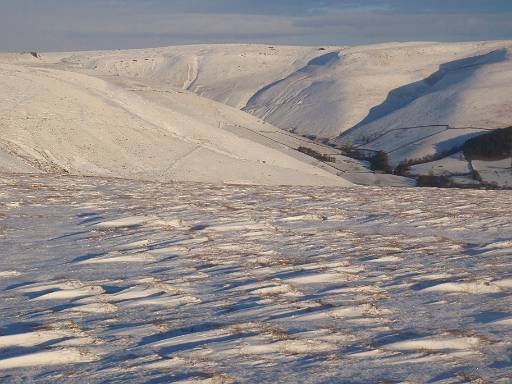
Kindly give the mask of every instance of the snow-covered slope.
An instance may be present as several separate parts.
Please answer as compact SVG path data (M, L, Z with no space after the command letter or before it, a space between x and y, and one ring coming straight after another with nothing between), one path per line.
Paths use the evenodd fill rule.
M308 65L261 91L250 100L246 110L280 127L300 133L332 138L356 126L362 126L361 132L366 132L368 124L374 122L375 130L386 127L444 124L456 126L499 127L512 119L510 82L512 77L511 63L508 49L512 46L510 42L449 44L429 43L389 44L341 49L310 61ZM382 119L392 114L395 119Z
M174 180L265 184L331 185L349 185L343 179L322 168L323 164L267 136L278 129L243 112L196 95L171 88L161 89L124 79L103 79L70 71L33 66L34 57L3 56L4 64L0 64L0 82L2 90L0 97L0 170L25 172L32 171L123 177L151 180Z
M373 108L367 117L360 123L342 136L340 140L358 143L368 143L367 147L377 147L387 150L412 143L412 139L419 139L423 136L443 134L435 139L437 146L458 136L469 138L468 134L475 130L461 128L473 127L483 129L499 128L509 125L512 120L512 63L509 49L501 48L479 55L446 63L425 80L410 84L392 91L384 102ZM444 129L438 125L443 125L458 129L451 138L447 138ZM400 134L383 136L394 131Z
M373 108L365 120L339 137L337 142L354 145L361 149L382 150L387 153L392 167L402 163L424 163L419 166L413 167L410 174L438 174L441 168L444 176L464 176L472 178L471 167L463 156L456 155L470 168L468 172L460 172L462 164L443 157L452 156L467 140L493 129L506 127L512 124L512 69L511 52L509 48L501 47L489 52L447 63L440 66L439 70L424 80L401 87L392 91L383 103ZM505 167L499 167L500 171L492 172L493 165L480 162L479 167L482 172L481 183L510 187L512 178L512 171L510 161L504 161ZM439 160L444 165L439 169Z
M236 383L509 383L512 364L512 284L510 198L510 191L482 191L370 188L328 188L208 185L191 183L163 184L75 177L11 176L0 178L0 380L4 384L26 383Z
M439 124L458 126L501 126L512 118L512 113L509 107L510 94L507 90L510 80L509 41L465 43L393 43L355 47L289 47L254 45L205 45L119 51L43 54L39 61L53 62L66 68L145 80L161 86L179 87L235 107L244 109L283 129L316 136L333 138L355 126L365 126L387 116L386 125L397 120L406 124L422 125ZM390 121L388 116L394 114L397 119ZM497 85L500 91L489 93Z
M240 109L246 105L259 90L301 68L309 61L322 54L319 48L258 45L245 45L230 44L226 45L206 45L178 46L150 49L44 54L39 60L58 63L64 67L76 70L89 70L99 74L122 76L142 80L163 86L178 87Z
M390 128L422 125L447 124L457 127L473 126L478 127L501 127L511 119L512 108L508 108L511 96L510 87L512 80L512 63L509 49L484 46L478 53L474 52L473 56L444 63L440 65L438 70L425 79L393 90L388 95L385 101L372 109L370 113L358 126L366 126L367 131L372 123L386 125Z
M193 97L190 92L250 113L279 128L299 134L331 139L342 146L348 144L372 151L385 150L392 166L419 159L438 160L445 155L450 155L466 140L487 130L512 125L512 64L510 53L512 41L466 43L393 43L356 47L285 47L261 45L201 45L137 50L41 54L38 58L31 55L4 55L3 60L12 64L66 71L102 79L110 84L114 82L131 95L130 100L143 99L168 110L177 108L177 104L195 104L184 113L202 121L203 126L211 125L233 134L233 126L246 126L259 135L251 135L250 141L260 141L261 134L271 139L259 144L270 145L279 135L273 126L260 124L256 119L241 125L236 119L249 119L230 110L230 118L219 124L219 113L198 113L206 105L216 105ZM348 172L344 165L335 170L323 165L323 169L331 173ZM367 184L373 183L374 174L360 180ZM221 151L233 146L224 142ZM232 179L242 181L236 171ZM287 163L277 159L272 165ZM211 170L206 170L204 175L212 175ZM241 136L241 130L235 130L236 135ZM210 133L219 130L207 128Z

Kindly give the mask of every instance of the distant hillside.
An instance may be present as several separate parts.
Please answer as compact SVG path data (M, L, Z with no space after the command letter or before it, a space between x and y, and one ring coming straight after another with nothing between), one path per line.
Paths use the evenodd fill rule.
M488 42L445 43L422 42L392 43L351 47L294 47L242 44L184 46L131 50L13 55L0 55L12 64L64 70L102 79L136 93L151 93L151 100L163 100L179 93L195 94L247 112L268 123L270 133L263 127L258 128L258 132L275 140L275 126L283 130L279 140L289 133L295 150L301 146L298 136L313 137L321 143L362 153L385 153L392 170L408 168L412 176L440 173L461 178L473 184L471 166L460 150L466 141L507 125L512 121L512 41L492 41ZM222 112L203 115L205 124L223 128ZM345 165L337 161L334 167L323 165L329 172L345 174ZM506 169L499 163L500 173L486 172L499 184ZM310 148L325 156L340 155L325 148ZM361 167L364 174L369 168L361 162L349 172L351 178ZM15 165L9 157L9 168ZM202 107L198 107L193 113L200 112Z

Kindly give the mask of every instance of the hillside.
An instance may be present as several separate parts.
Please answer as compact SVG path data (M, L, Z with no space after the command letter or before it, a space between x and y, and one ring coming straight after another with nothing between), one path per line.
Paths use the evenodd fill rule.
M366 125L399 111L408 119L403 123L415 125L443 124L457 126L479 126L483 124L499 127L512 116L506 102L507 92L496 94L477 110L469 108L485 89L506 82L500 88L506 88L510 70L508 49L512 46L512 42L497 42L451 43L395 43L350 47L298 47L251 45L198 45L136 50L42 54L40 60L55 63L66 68L142 80L163 86L179 87L234 107L248 111L283 129L323 137L333 138L354 127ZM417 106L414 115L404 109L420 98L441 92L446 97L458 90L464 98L448 104L436 98L441 109L432 115L435 106ZM491 105L494 109L482 114Z
M4 57L4 64L0 64L0 83L2 87L0 110L2 117L0 121L0 170L15 172L45 172L132 178L157 181L169 181L173 180L262 184L325 185L350 185L331 170L325 170L323 164L273 139L268 135L281 131L245 113L191 93L173 89L154 89L145 84L119 79L104 79L54 68L33 67L34 63L18 62L11 57Z
M385 101L371 110L366 119L342 135L337 141L352 143L362 148L384 150L390 155L392 162L396 164L404 160L436 155L461 145L467 140L490 129L505 127L512 118L512 63L508 49L500 48L478 55L442 64L437 71L424 80L395 89L390 93Z
M270 164L275 167L302 168L296 160L320 167L328 173L339 175L357 184L410 185L410 181L372 173L364 162L343 157L343 152L301 138L297 135L331 141L331 145L356 148L368 154L385 151L392 169L408 163L410 176L444 173L451 177L462 177L465 183L474 183L471 165L458 150L466 141L487 131L508 126L512 120L512 62L510 58L511 41L459 43L393 43L354 47L293 47L262 45L201 45L132 50L59 53L4 55L0 61L25 68L37 68L96 79L122 89L131 101L143 99L159 109L158 116L163 109L172 114L177 107L182 118L200 122L191 132L202 126L202 140L208 141L209 132L222 132L221 136L234 135L239 137L221 145L221 152L234 151L234 156L260 163L248 172L234 170L239 167L234 165L223 180L271 183L286 179L281 172L275 170L258 180L248 180L240 175L266 174L260 170ZM245 151L238 141L240 137L286 153L295 163L288 166L283 159L268 160L258 157L261 150ZM336 155L336 164L312 162L313 158L292 151L303 145L304 141L313 149L327 155ZM5 168L20 167L19 161L10 157L4 146L0 156ZM188 174L202 174L197 180L214 181L212 169L182 171ZM173 171L163 178L190 179L188 175ZM233 109L241 109L263 120L253 119ZM297 175L284 183L308 180ZM154 112L148 120L158 127L162 122L153 122ZM230 117L224 120L215 109ZM195 105L184 112L184 105ZM304 167L306 173L318 172ZM137 174L148 174L144 169ZM187 159L198 155L194 152Z
M459 43L393 43L354 47L289 47L254 45L201 45L137 50L43 54L38 59L40 64L91 75L139 81L161 90L176 89L186 90L248 112L284 130L307 136L328 139L342 146L352 146L372 152L382 150L388 154L393 168L402 163L433 163L421 167L423 173L436 172L434 162L450 155L466 141L491 129L507 126L512 119L512 65L510 59L511 41ZM471 183L471 173L466 163L465 179ZM372 183L366 176L362 182ZM460 175L448 168L446 172Z
M111 75L141 80L163 87L167 86L184 89L234 107L240 109L247 105L250 99L263 88L299 69L323 53L319 48L303 47L272 46L252 44L242 45L232 44L173 46L160 48L90 52L50 53L41 55L40 61L55 63L63 67L77 71L89 71L96 74Z

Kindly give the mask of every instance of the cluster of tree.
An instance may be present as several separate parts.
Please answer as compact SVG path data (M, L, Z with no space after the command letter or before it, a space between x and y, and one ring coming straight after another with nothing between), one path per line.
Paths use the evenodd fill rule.
M332 163L336 162L336 161L335 157L318 152L308 147L301 146L297 149L300 153L301 152L318 160L325 162L332 162Z
M469 160L497 161L512 157L512 127L508 127L510 128L498 129L490 132L473 138L464 143L463 148L464 156Z
M352 158L360 160L369 161L369 160L372 156L373 155L369 155L369 151L357 149L350 145L346 144L345 145L337 146L336 147L341 153L343 155Z
M377 171L383 172L388 174L392 173L392 168L389 163L389 159L387 153L381 150L377 152L369 159L372 170Z

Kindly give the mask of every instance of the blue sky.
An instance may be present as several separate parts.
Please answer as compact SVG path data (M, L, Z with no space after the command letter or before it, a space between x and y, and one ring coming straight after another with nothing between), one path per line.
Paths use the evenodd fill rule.
M258 43L308 45L349 45L396 41L455 41L512 39L512 0L222 0L0 0L0 51L110 49L164 46L173 44L253 42Z

